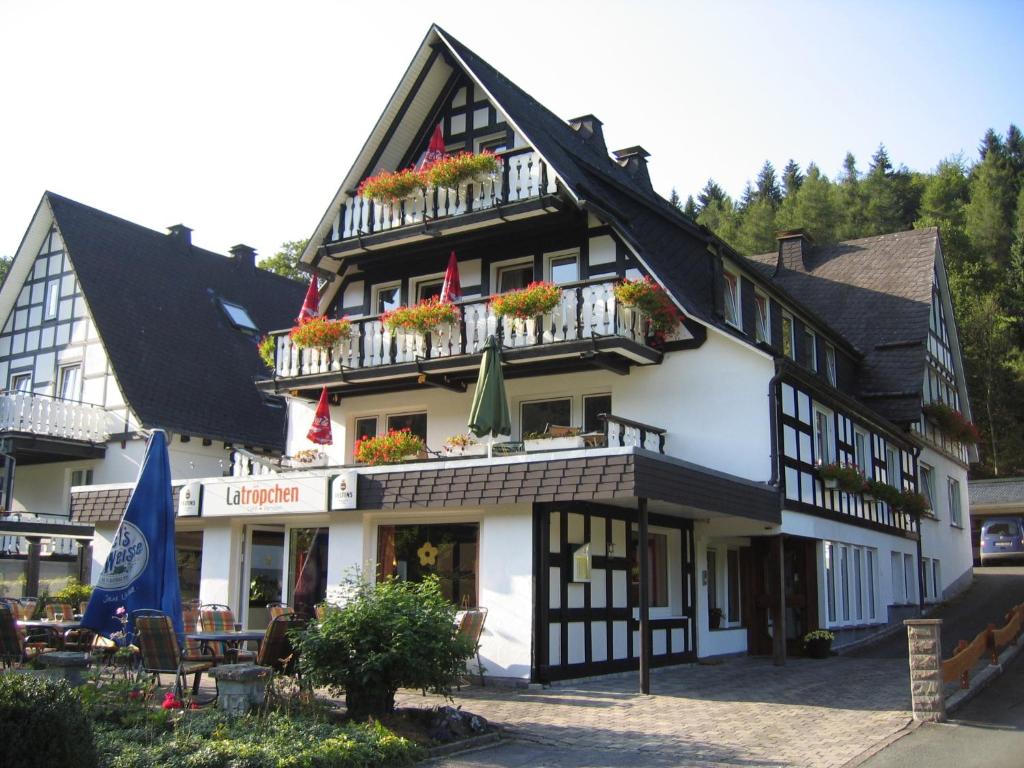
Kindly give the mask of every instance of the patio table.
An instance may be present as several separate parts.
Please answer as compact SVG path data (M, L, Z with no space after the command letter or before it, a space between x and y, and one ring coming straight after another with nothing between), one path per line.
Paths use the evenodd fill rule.
M204 654L210 653L209 644L213 642L223 642L228 648L237 650L244 643L253 641L261 644L265 634L265 630L217 630L186 633L186 639L198 641Z
M56 621L45 619L36 619L34 620L18 620L17 625L29 634L34 630L45 630L53 635L53 641L58 649L64 649L65 633L70 630L79 629L81 625L80 621Z

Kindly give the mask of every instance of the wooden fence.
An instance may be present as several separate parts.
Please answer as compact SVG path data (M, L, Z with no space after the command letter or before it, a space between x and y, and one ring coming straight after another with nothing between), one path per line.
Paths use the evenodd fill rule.
M1024 603L1014 607L1006 616L1006 624L998 629L992 624L982 631L970 642L961 639L953 656L941 662L943 683L950 683L959 679L961 689L969 688L969 672L986 654L990 654L990 663L997 664L1000 649L1015 643L1024 625Z

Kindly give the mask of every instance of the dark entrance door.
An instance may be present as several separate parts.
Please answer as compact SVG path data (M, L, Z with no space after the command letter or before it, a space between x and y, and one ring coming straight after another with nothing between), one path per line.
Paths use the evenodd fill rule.
M818 626L817 565L815 540L786 536L783 541L782 567L784 571L787 655L802 655L802 636ZM745 616L751 617L748 624L748 652L753 655L768 655L773 652L772 639L774 632L772 617L774 607L778 604L779 564L768 538L753 539L751 546L740 551L744 564L745 581L743 595Z

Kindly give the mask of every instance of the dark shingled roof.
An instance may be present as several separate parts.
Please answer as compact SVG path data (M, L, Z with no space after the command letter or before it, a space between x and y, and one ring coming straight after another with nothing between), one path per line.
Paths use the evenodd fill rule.
M994 479L978 480L969 482L969 498L971 507L1001 504L1016 504L1024 506L1024 477L1011 477Z
M113 369L127 402L146 428L159 428L230 442L279 449L284 449L285 408L269 406L253 382L265 374L253 337L236 330L218 303L218 297L244 307L262 332L289 326L301 305L306 286L263 270L246 268L239 261L187 244L183 239L154 231L49 192L45 193Z
M804 257L804 271L785 268L777 272L778 253L759 254L746 260L756 271L828 322L829 326L865 355L860 367L859 396L882 415L899 424L915 421L919 416L925 365L934 268L938 247L938 229L927 228L812 247Z
M639 182L604 151L583 136L444 30L436 28L469 70L484 86L537 150L553 165L558 175L580 200L594 206L625 238L679 301L687 313L711 325L726 328L714 310L712 258L705 249L712 237L645 184Z

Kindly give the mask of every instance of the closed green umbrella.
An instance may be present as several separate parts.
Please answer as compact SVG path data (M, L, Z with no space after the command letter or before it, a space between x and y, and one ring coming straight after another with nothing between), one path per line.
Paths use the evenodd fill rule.
M485 344L476 389L474 394L468 421L469 428L477 437L505 435L511 435L511 423L501 364L500 353L496 338L491 334Z

